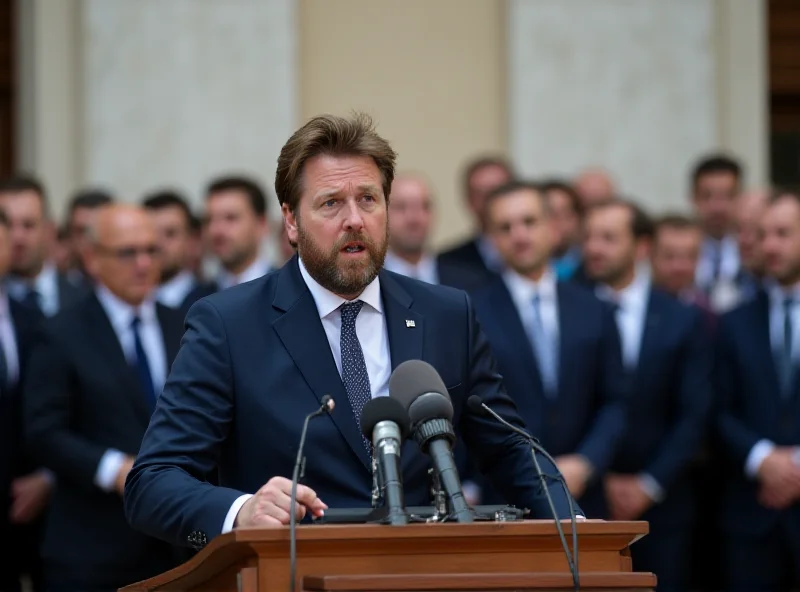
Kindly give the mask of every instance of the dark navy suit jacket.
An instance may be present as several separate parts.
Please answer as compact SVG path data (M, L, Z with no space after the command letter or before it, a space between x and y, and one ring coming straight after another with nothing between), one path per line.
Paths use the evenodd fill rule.
M796 503L787 511L781 512L765 508L757 502L758 483L744 476L746 460L753 446L761 439L767 439L779 446L795 446L800 444L800 381L795 369L794 391L791 397L781 397L769 329L769 301L767 293L761 290L753 300L722 316L718 325L714 382L718 405L716 425L722 453L727 461L727 477L722 499L722 527L731 534L762 535L771 530L779 519L800 538L800 503Z
M611 468L612 472L631 474L648 473L665 489L666 497L662 503L654 506L641 518L654 524L654 530L675 527L688 527L693 517L692 493L687 471L701 441L711 402L711 349L704 317L699 309L685 305L671 296L657 289L651 289L648 302L637 367L635 371L626 430Z
M478 246L478 238L472 238L441 253L437 258L440 276L440 283L469 291L479 288L496 278L497 274L487 267Z
M152 576L176 565L177 555L168 545L134 531L127 524L119 494L103 492L94 482L98 465L107 449L114 448L132 456L137 452L150 418L146 397L126 359L114 329L95 293L91 292L81 300L42 324L29 364L25 387L25 426L27 445L33 458L55 473L57 483L46 521L42 551L48 570L48 576L55 584L73 586L78 589L117 588ZM168 367L176 355L182 335L182 318L175 310L158 304L156 308Z
M609 467L625 428L626 401L629 390L629 379L622 365L619 335L610 308L585 289L574 284L561 282L557 283L557 300L559 331L559 350L558 392L556 397L550 398L545 394L534 351L512 298L502 278L498 278L489 285L474 294L474 302L479 319L486 333L508 392L518 407L521 416L532 432L552 455L581 454L591 462L597 477L601 477ZM594 479L581 499L581 505L589 518L603 518L607 513L601 479Z
M273 476L291 477L304 416L318 408L325 393L337 401L333 414L315 419L307 433L305 481L330 508L370 507L372 480L369 459L311 294L300 273L297 257L293 257L282 269L261 278L217 293L196 303L188 313L185 337L125 488L125 505L130 524L144 532L185 546L192 533L203 533L210 539L219 534L231 505L243 492L254 493ZM550 514L527 445L498 423L467 412L466 399L475 393L513 424L522 425L512 400L506 395L485 338L478 325L470 302L465 292L422 282L383 270L379 274L392 366L419 358L435 366L447 387L455 409L454 425L474 454L483 461L491 478L520 507L530 508L533 517L546 517ZM406 505L429 505L428 460L410 440L401 451ZM552 489L560 516L568 517L567 497ZM218 471L219 487L203 481ZM547 462L543 470L556 471Z

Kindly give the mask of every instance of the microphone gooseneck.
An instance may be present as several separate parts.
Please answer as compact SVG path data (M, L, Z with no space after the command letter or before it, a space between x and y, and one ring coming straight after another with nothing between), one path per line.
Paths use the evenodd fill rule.
M329 395L324 395L321 400L321 405L318 409L306 416L302 429L296 460L293 471L290 502L290 592L294 592L296 585L296 525L295 512L297 493L297 489L305 459L303 454L309 422L314 418L333 411L335 404L333 398Z
M580 584L578 562L578 551L577 520L572 497L562 477L558 478L567 499L570 514L572 533L573 550L570 552L562 526L546 481L547 477L541 469L536 455L537 451L557 467L556 462L552 457L539 443L534 437L524 430L508 422L488 406L477 395L473 395L468 398L467 404L470 411L479 416L491 417L513 432L523 437L531 447L531 453L537 475L540 481L557 529L571 573L575 591L580 590Z
M467 523L474 521L474 512L469 506L466 501L452 452L456 439L452 425L453 407L443 381L437 371L429 364L420 360L409 360L399 365L392 374L389 386L390 396L400 402L408 411L412 433L422 452L429 455L442 487L448 500L450 516L458 522Z

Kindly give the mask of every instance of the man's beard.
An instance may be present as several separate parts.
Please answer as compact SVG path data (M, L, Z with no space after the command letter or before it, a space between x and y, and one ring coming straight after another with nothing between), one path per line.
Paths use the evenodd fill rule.
M325 252L304 229L298 222L298 240L297 251L310 275L322 286L337 295L346 296L360 294L377 276L383 265L388 246L386 233L382 241L379 245L364 233L349 233L342 237L329 251ZM338 261L341 250L346 243L358 241L362 243L368 256L365 262L353 260L342 262Z

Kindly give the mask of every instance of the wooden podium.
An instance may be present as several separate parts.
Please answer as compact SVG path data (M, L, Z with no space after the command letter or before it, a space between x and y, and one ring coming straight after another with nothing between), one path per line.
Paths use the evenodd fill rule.
M468 524L418 524L396 527L381 525L305 525L297 527L297 592L387 592L573 590L573 582L555 525L552 521L521 521L517 522L483 522ZM166 573L122 589L126 592L200 590L254 592L288 592L290 574L289 531L287 527L236 530L218 537L188 562ZM621 522L587 521L578 524L579 570L582 591L611 590L639 591L654 590L657 578L651 573L632 573L629 546L648 532L647 522ZM570 523L563 523L564 531L571 547Z

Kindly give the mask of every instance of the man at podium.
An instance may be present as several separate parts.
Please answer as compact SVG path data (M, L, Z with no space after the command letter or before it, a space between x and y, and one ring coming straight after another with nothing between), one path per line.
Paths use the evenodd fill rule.
M466 293L400 276L382 269L387 246L387 207L396 157L390 145L376 133L367 115L348 118L317 116L295 132L280 152L275 183L288 237L298 253L280 269L264 277L199 300L188 313L185 336L127 482L124 496L126 512L132 527L173 543L199 548L213 537L237 527L279 525L333 508L370 507L372 483L369 443L361 436L358 417L369 398L387 395L391 370L408 359L422 359L437 369L448 389L455 411L453 422L483 472L510 501L539 519L552 516L527 445L499 423L468 412L466 398L475 395L514 426L524 427L502 381ZM406 505L431 505L427 460L414 442L407 442L401 454ZM335 410L309 424L304 485L298 488L297 507L290 507L291 476L304 417L317 408L326 393L336 400ZM553 479L549 487L559 518L569 518L568 499ZM559 475L555 465L540 457L541 469L551 477Z

